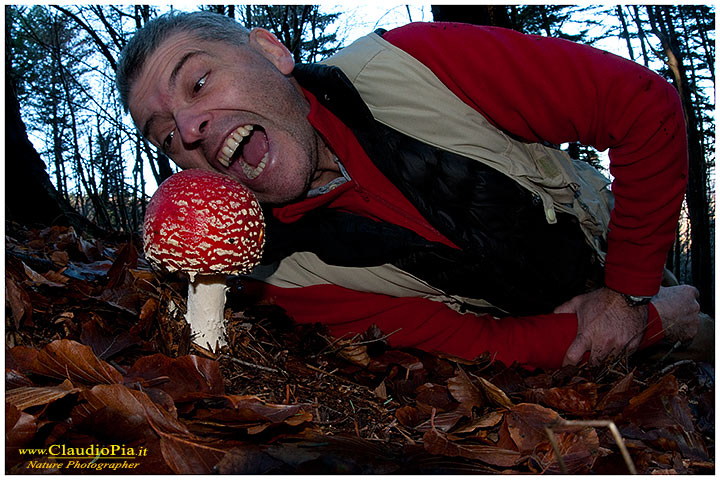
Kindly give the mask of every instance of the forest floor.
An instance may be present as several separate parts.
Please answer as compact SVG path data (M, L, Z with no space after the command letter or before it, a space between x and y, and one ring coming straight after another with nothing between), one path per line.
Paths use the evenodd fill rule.
M124 474L211 473L253 474L272 473L436 474L469 473L596 473L600 474L649 473L714 474L714 365L694 359L679 359L667 344L592 368L586 365L549 371L529 371L479 358L471 362L413 350L388 348L385 332L371 330L356 338L334 339L321 325L297 326L274 305L248 305L237 284L231 284L226 312L230 344L215 355L193 344L183 317L185 280L153 271L128 238L86 239L64 226L32 231L10 224L6 225L6 473L120 473Z

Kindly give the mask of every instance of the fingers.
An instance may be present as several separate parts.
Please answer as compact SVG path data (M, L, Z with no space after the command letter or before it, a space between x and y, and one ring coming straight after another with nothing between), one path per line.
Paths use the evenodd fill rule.
M568 349L565 356L563 360L563 366L570 365L575 365L579 363L586 351L589 351L591 346L589 341L583 336L579 335L573 342Z
M563 366L578 364L586 353L589 353L589 361L591 365L597 365L603 362L604 360L612 355L616 355L620 352L625 351L630 354L635 351L639 345L641 339L632 339L627 343L623 345L616 344L616 342L594 343L583 335L579 335L569 347L563 360Z

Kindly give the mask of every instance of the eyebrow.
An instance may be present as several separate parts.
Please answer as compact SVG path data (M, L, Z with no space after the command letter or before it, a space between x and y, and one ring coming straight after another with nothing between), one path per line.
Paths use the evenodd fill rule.
M169 91L175 88L177 79L181 70L188 60L198 55L204 54L205 52L197 50L186 53L176 64L172 71L168 80L168 89ZM152 114L146 122L141 130L143 137L148 138L154 124L158 116L157 114Z
M171 89L175 87L176 81L180 71L185 64L189 60L195 56L205 53L206 52L198 51L197 50L186 53L177 63L172 71L168 81L168 85Z

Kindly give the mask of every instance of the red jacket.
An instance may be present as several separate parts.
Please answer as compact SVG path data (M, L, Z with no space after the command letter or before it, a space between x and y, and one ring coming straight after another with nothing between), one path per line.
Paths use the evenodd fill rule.
M651 295L658 291L666 254L673 240L687 175L687 148L683 117L678 95L664 79L637 64L602 51L563 40L525 35L506 29L444 23L416 23L387 32L383 38L427 65L456 95L500 129L529 142L545 141L556 144L578 141L601 150L609 148L616 205L611 218L605 281L608 287L628 294ZM422 298L400 298L357 292L330 284L293 289L259 284L250 289L282 306L298 323L325 322L335 336L359 333L376 323L385 334L399 330L388 339L394 346L409 346L471 358L490 351L499 360L546 367L558 367L577 330L577 317L565 314L502 319L455 312L443 304ZM433 228L369 160L350 130L306 92L311 108L309 120L335 152L352 177L352 181L324 195L273 210L275 217L288 223L321 204L410 228L430 240L453 244ZM659 340L661 325L653 306L646 340Z

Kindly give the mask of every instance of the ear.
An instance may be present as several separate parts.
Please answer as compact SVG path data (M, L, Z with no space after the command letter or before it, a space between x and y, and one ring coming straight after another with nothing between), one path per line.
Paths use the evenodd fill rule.
M279 41L275 35L262 28L253 28L249 35L249 43L251 47L255 49L273 63L278 70L285 75L289 75L294 68L295 62L293 56L285 46Z

